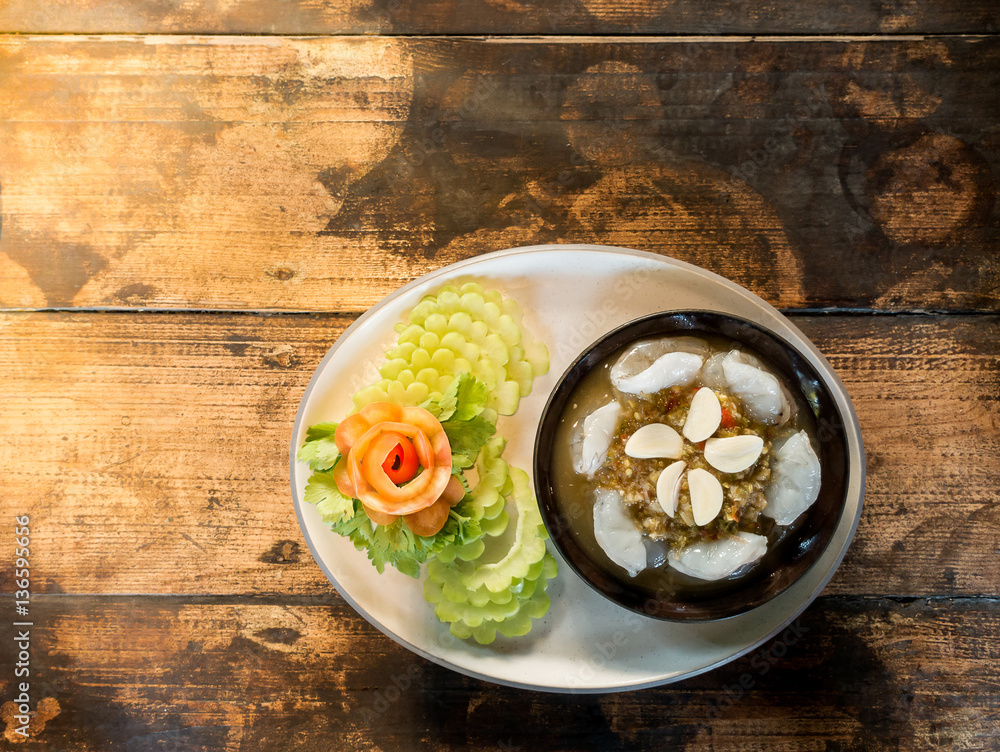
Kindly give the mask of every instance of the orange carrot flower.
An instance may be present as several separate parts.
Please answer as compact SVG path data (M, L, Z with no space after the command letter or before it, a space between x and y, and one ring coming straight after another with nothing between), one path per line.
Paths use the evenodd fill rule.
M334 478L340 491L346 495L361 501L370 519L377 524L388 525L401 516L414 533L425 536L435 535L447 521L449 508L464 497L464 488L458 479L453 478L450 443L441 423L428 411L418 407L405 407L389 402L374 402L339 424L333 438L343 456L334 469ZM404 441L411 445L423 470L401 485L397 485L386 472L387 460Z

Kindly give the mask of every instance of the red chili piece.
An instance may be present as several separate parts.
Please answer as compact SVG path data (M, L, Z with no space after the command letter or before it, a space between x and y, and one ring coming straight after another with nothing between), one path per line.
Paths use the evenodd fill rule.
M398 444L391 450L382 464L382 468L390 480L398 485L408 482L415 476L418 468L418 460L416 452L411 442L403 436Z

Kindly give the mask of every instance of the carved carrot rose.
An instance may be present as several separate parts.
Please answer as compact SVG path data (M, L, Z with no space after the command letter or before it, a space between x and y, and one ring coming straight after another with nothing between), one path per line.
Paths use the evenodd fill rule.
M340 423L333 437L343 457L334 468L334 480L343 494L361 501L370 519L377 524L388 525L401 516L414 534L427 536L436 534L447 520L449 508L464 497L464 489L460 481L452 477L452 457L448 437L438 420L428 411L418 407L405 407L389 402L374 402Z

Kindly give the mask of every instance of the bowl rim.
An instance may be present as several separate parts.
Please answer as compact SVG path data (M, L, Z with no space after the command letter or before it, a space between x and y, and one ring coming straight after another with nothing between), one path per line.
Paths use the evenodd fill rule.
M532 460L534 486L543 522L553 544L569 567L592 589L610 601L630 611L656 620L682 623L723 621L752 611L779 596L801 580L820 561L849 510L851 463L851 451L848 428L854 416L846 415L836 396L844 387L835 373L826 374L812 364L803 349L769 327L741 316L711 309L666 309L632 319L599 336L582 350L556 381L541 412L535 435ZM549 479L552 441L544 441L553 435L567 401L582 377L595 363L591 364L567 388L567 381L577 370L581 363L589 358L606 343L618 339L624 332L679 316L705 316L726 320L760 333L798 361L797 366L806 370L822 388L825 400L835 413L833 423L843 459L843 471L832 519L827 519L821 529L823 536L819 544L810 548L807 562L793 578L760 600L741 603L720 612L707 613L697 605L680 612L663 613L651 607L650 600L662 605L661 590L653 596L628 589L622 580L606 573L573 543L570 551L565 543L566 527L553 519L559 515ZM610 347L597 358L597 363L628 344L659 336L711 334L726 336L708 329L685 329L667 327L660 331L640 333ZM614 581L621 591L630 593L632 597L623 600L600 586L580 564L581 559L606 580ZM790 381L784 368L765 355L765 359L778 368L784 385L789 388L798 388L799 384ZM747 585L762 580L769 573L761 572L748 581ZM755 355L760 351L753 343L740 341ZM551 415L558 402L559 414ZM743 588L734 587L732 592L736 593ZM815 345L806 340L815 351Z

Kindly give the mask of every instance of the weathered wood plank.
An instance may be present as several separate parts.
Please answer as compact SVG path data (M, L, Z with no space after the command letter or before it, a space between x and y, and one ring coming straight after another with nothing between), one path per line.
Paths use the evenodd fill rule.
M244 592L269 582L261 592L316 591L323 585L298 531L287 481L288 442L295 413L311 372L350 320L345 318L266 318L253 316L58 315L10 316L4 320L3 382L8 392L3 412L3 471L18 490L5 497L16 514L29 513L33 521L34 571L38 585L50 592Z
M261 603L250 600L147 597L110 598L50 596L35 601L32 662L34 702L47 698L48 719L32 744L70 752L111 749L212 750L492 750L785 750L818 749L861 750L995 749L1000 653L995 636L1000 628L1000 606L995 599L892 601L821 598L785 633L749 656L707 674L663 688L609 695L564 697L495 686L450 672L411 654L369 626L338 598ZM13 640L0 641L2 664L13 665ZM12 696L6 671L0 680L4 698Z
M485 0L408 2L403 0L342 0L318 3L313 0L230 0L225 3L191 3L180 0L139 0L125 4L108 0L54 0L46 4L25 0L8 0L0 10L0 29L5 31L51 33L88 33L397 34L811 34L990 33L1000 28L1000 10L988 0L882 3L819 1L808 5L782 0L764 6L736 0L707 5L689 0L628 0L557 0L548 3L529 0Z
M6 314L0 318L0 381L5 387L4 409L0 413L0 469L5 485L5 509L33 517L35 582L40 592L57 593L322 594L330 587L304 547L292 509L287 478L287 444L298 403L316 364L352 318L340 316L265 316L214 314L47 314ZM1000 590L996 553L1000 544L1000 378L1000 320L996 317L809 317L794 319L830 358L856 403L868 452L868 489L863 519L852 549L828 592L849 594L997 594ZM11 592L10 560L0 567L0 592Z
M994 199L1000 166L1000 100L982 94L1000 88L1000 38L882 41L555 41L435 39L128 38L8 37L0 39L0 307L127 306L358 311L433 267L506 247L544 242L593 242L642 248L697 263L738 281L782 307L842 305L885 308L999 309L1000 303L1000 209Z
M863 520L847 558L828 592L896 593L918 595L930 593L1000 593L1000 572L995 564L1000 544L1000 461L1000 320L994 317L963 319L899 317L890 319L795 317L794 321L821 348L845 382L859 415L867 458L867 486Z

